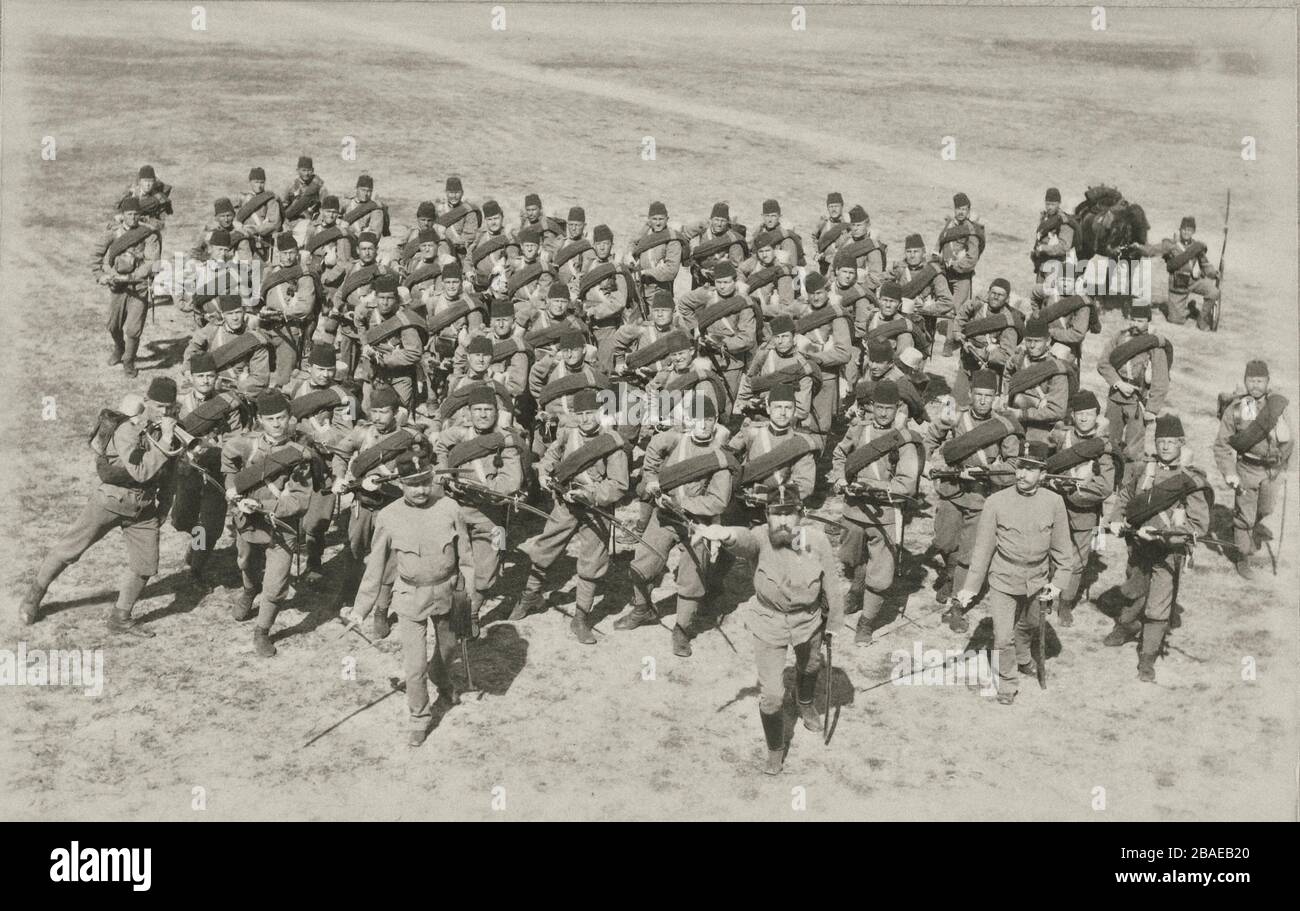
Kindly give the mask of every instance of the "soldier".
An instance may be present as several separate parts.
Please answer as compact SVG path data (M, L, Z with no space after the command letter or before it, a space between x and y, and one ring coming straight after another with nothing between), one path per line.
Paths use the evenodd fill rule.
M689 336L690 328L682 318L676 315L675 302L670 292L660 289L655 291L649 303L650 322L626 322L615 331L611 347L611 358L616 373L620 371L629 354L646 347L674 331L681 332ZM641 367L642 376L653 373L655 365Z
M524 445L507 430L498 430L498 401L493 388L485 383L473 386L468 398L469 426L453 425L441 431L433 447L435 459L441 467L461 469L462 473L444 480L444 490L459 502L474 565L474 585L469 590L471 638L478 638L480 610L498 581L500 552L506 548L507 506L495 497L513 497L520 492L525 479L520 454Z
M771 320L778 316L791 316L795 309L794 267L779 262L777 250L783 243L783 235L778 231L761 231L755 236L753 244L754 256L742 262L739 271L744 277L742 292L751 296L758 303L765 320Z
M356 361L360 347L356 328L367 323L374 300L373 282L378 275L389 271L377 261L378 238L372 233L364 231L356 240L356 258L350 264L348 272L330 300L331 306L329 313L320 322L319 340L332 341L337 340L340 373L350 376L357 370Z
M583 389L573 397L577 425L560 432L539 463L539 483L554 492L554 506L542 532L519 547L530 561L525 589L510 618L518 621L542 605L542 591L548 570L566 550L571 539L578 538L576 600L570 630L579 642L588 646L597 642L591 631L591 617L597 585L605 578L610 561L608 516L627 492L629 482L626 447L620 434L602 427L597 394L594 389Z
M1106 413L1112 448L1123 458L1125 481L1129 472L1141 467L1146 451L1147 429L1164 410L1169 386L1172 344L1150 331L1151 305L1134 301L1130 306L1129 326L1109 339L1098 360L1098 372L1109 385L1108 401Z
M922 321L932 341L940 332L947 338L950 332L949 323L956 311L943 269L935 261L927 261L924 242L920 234L911 234L906 238L904 260L896 264L892 272L895 282L899 285L903 313ZM945 344L944 354L949 354L951 349Z
M872 644L873 624L882 607L885 594L894 581L902 541L903 515L898 497L909 498L915 494L919 481L921 440L916 434L894 427L900 400L897 384L890 380L881 380L873 388L871 419L852 429L835 448L829 479L836 493L844 497L845 532L841 540L840 559L851 581L850 599L862 603L855 634L855 644L862 648Z
M1221 422L1213 447L1216 464L1234 494L1233 523L1236 553L1232 555L1238 575L1247 580L1254 578L1248 559L1268 533L1262 521L1274 510L1280 478L1285 483L1294 442L1285 414L1289 404L1285 397L1269 391L1269 369L1263 360L1252 360L1247 364L1244 377L1245 393L1231 397L1221 410Z
M1116 648L1140 635L1138 679L1143 682L1155 682L1155 661L1160 651L1177 597L1182 566L1197 537L1203 536L1209 528L1208 484L1203 473L1184 456L1184 434L1180 419L1173 414L1157 418L1155 431L1156 451L1141 470L1132 474L1120 489L1108 524L1113 535L1129 534L1128 576L1119 593L1127 601L1103 643Z
M717 372L725 378L730 396L734 400L757 340L757 320L752 302L737 290L735 266L725 260L713 268L713 286L698 288L680 295L676 300L678 313L687 325L698 332L701 351L711 357Z
M465 349L472 337L486 335L486 314L482 302L477 295L466 289L460 264L452 261L441 268L440 289L426 306L429 337L427 344L426 370L430 375L430 397L436 398L439 390L449 378L462 374L465 368Z
M425 317L432 311L433 303L440 289L440 277L444 268L454 265L460 270L460 263L450 259L444 261L441 249L446 245L438 239L435 229L427 229L414 237L415 253L405 261L399 292L404 305L412 308Z
M1078 390L1083 341L1089 333L1094 305L1086 298L1076 295L1063 297L1054 289L1045 294L1036 288L1031 294L1031 317L1039 315L1048 326L1051 353L1069 369L1069 390L1071 395Z
M1015 485L988 496L981 514L969 570L962 590L956 596L960 604L968 606L988 582L987 602L993 618L998 703L1011 706L1018 692L1018 673L1029 675L1037 671L1030 638L1045 619L1041 606L1061 594L1056 582L1061 575L1077 572L1065 505L1060 496L1040 486L1049 447L1045 441L1024 441L1012 463L1015 469ZM1046 654L1039 654L1037 660L1046 661Z
M253 633L254 652L260 657L271 658L278 652L268 637L283 600L290 591L290 571L301 517L306 513L318 475L309 438L290 427L289 401L279 389L267 389L256 398L258 428L233 437L222 446L221 465L226 484L228 502L235 507L234 524L238 562L242 584L241 596L232 607L232 618L241 622L252 617L255 597L260 601Z
M958 370L954 382L953 395L960 407L968 405L970 398L970 377L976 370L991 369L1001 378L1008 362L1016 352L1023 330L1023 319L1018 311L1009 305L1011 293L1009 281L998 277L990 285L985 296L975 296L963 303L956 313L956 328L950 331L950 340L960 346L961 351Z
M1052 187L1046 190L1044 206L1035 234L1033 247L1030 254L1039 287L1055 284L1062 294L1070 294L1074 290L1066 284L1066 263L1074 261L1074 237L1078 226L1073 216L1061 211L1061 196L1058 188Z
M367 174L363 174L358 177L353 195L346 198L339 218L356 237L365 232L370 232L381 238L388 235L388 216L386 206L373 198L374 183L373 177Z
M715 267L724 261L729 261L732 267L739 267L746 257L747 252L743 233L734 229L730 220L729 205L725 202L714 203L709 220L693 223L685 231L686 236L694 240L690 253L693 289L712 282Z
M820 451L824 450L835 419L840 413L841 403L851 388L845 380L845 371L857 352L852 343L851 317L830 301L824 278L818 273L809 273L805 279L805 307L796 322L796 342L799 352L817 367L818 372L806 425Z
M407 235L399 245L397 256L399 264L405 269L409 269L409 264L421 243L420 236L431 231L441 252L446 251L448 261L456 258L449 243L444 239L435 223L438 213L437 205L432 201L423 201L417 207L414 227L410 228Z
M1072 626L1074 608L1078 601L1083 579L1088 573L1092 553L1097 547L1102 507L1115 488L1115 464L1110 441L1106 440L1104 422L1099 423L1100 408L1097 398L1091 391L1081 390L1069 399L1069 419L1052 431L1049 441L1055 450L1047 465L1048 472L1063 473L1070 480L1047 478L1045 485L1059 493L1065 501L1071 537L1078 567L1063 583L1058 618L1063 628Z
M676 277L680 269L683 257L688 251L688 242L684 236L668 227L668 214L665 204L656 200L649 205L646 231L638 238L629 254L629 259L642 285L643 298L652 298L656 291L664 290L672 294Z
M173 213L170 197L171 186L156 178L156 172L152 166L144 165L139 169L136 181L128 185L124 194L119 201L113 221L120 224L122 211L121 204L127 200L135 200L139 205L139 222L154 228L160 235L165 222L165 216Z
M488 200L482 206L483 226L473 238L466 257L468 265L473 271L473 284L476 289L485 289L496 280L504 290L511 263L520 256L520 248L513 234L505 230L503 224L503 213L499 204L494 200Z
M284 209L284 217L286 224L294 217L291 213L296 209L299 216L312 214L312 209L318 209L322 199L327 195L322 178L314 173L314 166L310 156L299 156L297 163L297 175L280 195L279 199Z
M842 261L851 260L856 270L856 281L869 291L875 291L886 278L887 258L887 245L881 242L877 231L871 228L870 216L862 206L856 204L849 212L849 228L839 235L834 267L838 270Z
M541 309L554 275L550 268L549 257L542 244L543 232L535 226L530 225L520 229L515 237L520 255L509 264L506 294L515 304L517 313L525 324Z
M612 262L612 233L608 227L603 225L597 226L590 240L586 238L586 216L583 207L575 206L570 208L566 222L564 236L553 257L552 263L557 271L557 279L575 290L577 281L588 269L595 257L596 231L608 242L605 246L606 255L603 261Z
M336 355L333 346L324 342L315 342L310 350L307 382L301 384L293 395L291 412L298 420L298 429L311 439L317 450L332 454L354 426L358 405L354 394L335 380ZM302 522L304 551L306 558L306 581L316 585L323 579L322 560L325 539L334 516L338 499L331 489L319 489L313 491ZM316 402L323 398L323 393L332 393L336 403L299 416L305 401Z
M535 193L530 193L525 197L523 210L521 214L520 227L516 232L516 238L520 240L522 249L523 238L519 236L525 231L536 232L540 255L548 262L558 248L560 242L564 235L563 223L557 219L544 215L542 204L539 195Z
M706 542L691 544L691 527L716 524L731 499L733 459L722 453L727 437L717 429L717 408L709 396L695 397L688 432L669 430L654 436L645 455L640 495L653 501L657 507L633 556L630 572L633 588L632 609L613 625L619 630L630 630L659 619L651 595L665 569L670 551L679 543L685 550L676 568L677 612L671 640L675 656L690 657L691 623L705 594L711 552ZM672 485L666 488L661 477Z
M827 194L825 212L818 220L811 233L811 237L817 247L817 259L821 273L825 275L830 268L835 254L834 244L840 233L847 228L847 221L843 214L844 203L842 194L834 191Z
M850 398L852 389L860 377L863 340L861 328L869 323L877 310L877 302L874 292L870 292L857 281L857 269L852 257L836 255L830 265L830 281L828 287L828 301L838 307L849 318L851 334L854 351L845 369L845 399Z
M493 344L493 353L489 373L490 380L506 389L512 399L518 399L527 391L530 360L528 348L523 342L524 334L522 329L515 324L513 307L508 300L493 299L489 309L491 340Z
M241 194L239 207L234 220L234 229L249 238L254 253L264 261L269 259L273 238L280 230L283 221L281 204L273 192L266 189L266 174L262 167L252 167L248 174L249 189Z
M251 284L253 276L251 268L246 268L243 262L230 257L238 236L219 227L208 235L204 250L199 252L207 258L194 265L192 293L188 302L183 301L178 308L183 312L190 312L194 318L196 328L220 319L220 313L215 301L221 294L253 295ZM247 250L247 242L242 245Z
M333 455L332 473L335 479L331 491L337 496L353 492L352 510L348 524L348 548L353 560L351 579L354 585L370 550L376 514L401 495L392 482L396 475L395 469L381 459L375 467L359 465L359 456L369 451L379 451L379 447L392 450L393 458L414 447L422 437L400 426L398 418L400 399L392 387L380 386L373 393L367 412L368 420L358 421L352 430L338 438ZM390 579L381 593L374 621L374 634L382 640L390 631L387 607L392 590Z
M849 412L851 431L861 424L870 422L873 417L872 405L875 387L886 379L894 384L904 408L895 410L894 426L903 430L911 420L919 426L927 419L924 402L920 392L901 369L888 340L870 339L867 345L866 356L866 367L863 378L856 385L853 392L855 401Z
M545 453L544 447L554 440L562 430L576 425L577 421L572 408L572 394L583 384L590 388L604 388L608 386L608 379L587 362L588 346L579 330L567 328L560 337L558 344L558 358L540 357L530 371L529 390L539 409L535 425L534 448L539 456ZM554 385L563 379L574 384L567 392L551 396L548 391L561 388Z
M821 731L824 725L813 704L823 639L831 637L844 624L844 602L839 590L833 548L821 528L801 522L801 496L791 485L781 485L768 504L766 529L754 529L732 526L699 526L694 533L701 540L719 543L728 552L745 557L755 568L754 593L746 623L752 635L760 692L760 716L768 752L763 772L772 776L782 771L785 748L782 710L785 690L783 679L788 647L795 653L795 697L800 719L808 730ZM831 701L831 682L828 678L825 699Z
M638 323L641 318L629 272L610 263L592 268L578 280L574 303L580 308L588 331L592 336L596 347L595 362L602 371L608 373L613 371L615 335L623 325Z
M471 427L471 390L484 386L494 393L494 401L499 413L499 423L503 428L513 422L513 397L506 388L495 384L491 371L494 348L493 342L485 336L477 335L469 342L466 351L466 370L462 375L452 378L448 385L448 393L440 404L437 417L430 428L431 440L444 430L454 426Z
M1204 330L1210 329L1212 312L1220 298L1220 290L1215 281L1219 273L1209 261L1205 243L1195 238L1196 222L1193 216L1184 216L1181 221L1177 237L1162 240L1159 244L1136 248L1145 255L1162 255L1168 275L1168 294L1166 308L1166 320L1171 324L1182 325L1188 317L1190 295L1196 294L1202 299L1197 309L1197 329Z
M938 552L944 566L936 592L936 600L949 606L943 618L955 632L966 632L968 625L963 607L951 598L952 592L963 588L969 569L980 514L989 495L1010 485L1014 480L1014 470L1004 458L1004 442L1009 439L1018 446L1016 438L1022 429L1016 422L992 412L998 385L997 374L982 368L973 374L970 406L954 412L943 411L925 425L924 442L932 464L930 475L938 501L934 518L934 547Z
M307 255L307 267L317 274L324 298L332 299L346 277L354 258L353 251L355 240L338 220L339 202L338 197L330 195L322 200L320 218L305 239L304 250Z
M156 635L131 618L132 611L150 577L157 572L160 521L169 506L172 488L171 459L182 451L175 430L176 381L168 377L155 377L151 382L140 411L132 416L118 414L115 425L102 419L95 436L100 443L96 467L101 481L77 520L50 549L19 606L20 619L25 625L37 622L41 601L54 580L113 528L121 528L127 544L127 558L117 601L107 619L108 631L146 638Z
M795 342L795 321L788 316L779 316L770 323L771 337L756 353L739 384L733 413L751 416L762 411L764 403L754 392L755 385L764 378L780 373L796 386L796 399L795 422L797 426L806 426L814 391L814 377L820 375L820 371L798 351Z
M760 457L792 441L803 445L804 453L787 468L780 469L770 474L749 478L750 472L742 468L742 473L749 482L749 493L759 500L766 498L781 485L792 485L801 498L812 496L816 482L816 467L814 455L820 449L815 437L794 429L797 397L795 387L788 383L778 383L766 393L766 421L755 421L745 424L725 445L733 452L742 466L755 464Z
M929 351L929 340L921 323L902 312L902 290L898 284L890 280L880 285L877 292L878 308L873 311L865 309L859 312L869 314L866 322L858 326L859 335L869 341L877 339L887 340L896 356L913 347L923 353Z
M370 403L376 388L382 385L393 389L409 415L415 413L417 376L424 346L418 318L407 313L410 318L397 331L380 338L376 332L381 326L398 315L401 308L397 292L398 280L394 273L383 273L375 278L372 286L375 294L375 307L365 325L360 354L367 367L359 372L364 380L363 402Z
M448 668L454 659L457 640L452 627L452 611L457 594L475 589L474 562L461 507L451 497L436 497L431 461L417 454L403 458L396 464L402 497L381 511L374 523L374 545L369 554L353 613L344 617L344 623L360 625L375 607L386 612L390 598L397 615L409 719L409 745L421 746L432 727L432 711L428 694L429 660L427 641L429 620L433 621L435 636L433 678L438 690L438 702L451 706L458 700Z
M201 529L201 535L187 547L185 561L193 579L202 585L206 566L221 536L225 523L227 508L221 476L220 454L224 440L244 429L238 407L233 407L229 415L190 446L189 459L178 460L172 516L173 527L192 537L195 529ZM190 390L178 400L178 416L182 422L204 403L212 402L218 395L216 365L209 352L194 354L189 363Z
M121 363L128 379L138 375L135 360L143 331L146 312L149 306L149 291L155 265L160 259L160 241L157 228L150 224L140 222L141 206L135 196L128 196L120 202L121 223L110 228L96 247L92 259L91 270L97 282L109 288L110 296L107 329L113 341L113 351L108 361L109 367Z
M287 386L301 363L302 356L314 333L318 308L316 276L301 264L297 245L292 235L285 233L276 238L276 261L274 267L264 276L258 298L261 307L257 316L257 326L270 343L272 371L270 385L280 388Z
M985 244L984 226L971 218L971 203L968 195L959 192L953 196L954 214L946 220L936 245L952 295L954 307L959 308L971 296L974 273Z
M269 386L271 373L270 355L265 337L261 333L247 327L247 313L238 294L221 294L216 301L221 320L198 328L190 339L182 355L183 362L188 364L197 353L216 353L228 345L245 340L249 347L249 352L228 364L218 364L218 390L234 390L244 397L253 399Z
M1046 441L1052 429L1065 415L1068 402L1068 368L1048 353L1049 333L1047 324L1039 317L1031 317L1027 322L1021 346L1008 362L1005 371L1007 407L1000 410L1022 423L1028 440Z
M204 225L196 238L196 242L190 253L190 257L201 262L211 259L222 261L228 260L232 252L239 261L250 261L253 255L249 239L234 229L235 211L233 204L229 198L223 197L214 201L214 221ZM218 236L225 243L213 243L214 234ZM214 252L213 247L221 248Z
M448 177L445 182L444 200L436 207L436 222L444 241L449 245L448 253L455 258L462 258L466 255L469 243L474 239L480 227L481 213L479 209L465 200L461 177L453 175Z

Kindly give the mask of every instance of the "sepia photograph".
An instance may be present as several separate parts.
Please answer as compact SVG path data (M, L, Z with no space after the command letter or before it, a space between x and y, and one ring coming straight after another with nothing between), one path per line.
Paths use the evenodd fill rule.
M1300 478L1293 490L1299 393L1296 7L904 5L883 3L4 1L0 5L0 242L5 580L0 608L0 819L21 823L600 821L1156 823L1295 822L1300 797ZM59 884L117 877L148 890L147 858L115 864L62 835L38 876ZM1176 875L1250 878L1236 859L1187 857Z

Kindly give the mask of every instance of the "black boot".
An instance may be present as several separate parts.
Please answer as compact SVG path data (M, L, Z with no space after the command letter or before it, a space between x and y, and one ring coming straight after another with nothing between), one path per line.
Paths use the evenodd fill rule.
M544 599L541 590L526 588L513 609L508 619L515 622L521 621L531 613L535 613L544 607Z
M152 631L145 628L127 614L114 609L109 616L107 623L108 630L113 633L129 635L141 638L153 638L156 634Z
M672 632L672 643L674 655L685 658L692 656L692 651L690 643L691 638L688 632L680 625L674 625Z
M1168 623L1163 621L1143 623L1139 655L1138 679L1143 682L1154 682L1156 677L1155 672L1155 662L1165 638Z
M123 355L123 343L114 337L113 346L106 364L111 367L122 363Z
M656 623L656 616L648 604L634 604L633 609L614 623L614 628L618 630L632 630L644 625Z
M771 714L760 711L760 718L764 732L767 749L767 756L763 771L766 775L777 775L782 771L784 750L784 737L783 733L784 721L781 711Z
M1104 645L1110 647L1118 647L1136 639L1142 627L1136 622L1124 622L1121 617L1116 622L1114 627L1103 640Z
M803 672L797 674L796 685L796 700L800 717L805 727L810 730L819 731L823 730L823 724L820 714L816 711L814 703L817 673L813 672ZM828 703L830 694L828 689L827 696Z
M140 342L140 338L126 338L124 345L124 351L122 361L126 378L134 378L138 376L138 371L135 363L135 359L138 348Z
M381 640L387 637L391 631L391 626L388 616L388 605L382 598L375 608L373 622L373 635L376 641Z

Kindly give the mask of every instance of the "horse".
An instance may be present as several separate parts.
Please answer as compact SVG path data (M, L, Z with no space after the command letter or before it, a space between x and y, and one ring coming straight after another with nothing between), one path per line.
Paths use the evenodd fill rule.
M1078 261L1087 262L1097 255L1113 259L1124 256L1132 246L1147 244L1150 225L1142 207L1127 201L1117 188L1102 186L1088 188L1084 200L1075 207L1074 215L1078 228L1075 233L1074 248Z

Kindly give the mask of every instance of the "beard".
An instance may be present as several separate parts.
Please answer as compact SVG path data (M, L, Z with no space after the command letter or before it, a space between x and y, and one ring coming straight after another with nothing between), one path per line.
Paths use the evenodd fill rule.
M774 548L788 548L792 546L793 538L793 533L792 529L784 527L773 528L769 527L768 532L770 542Z

